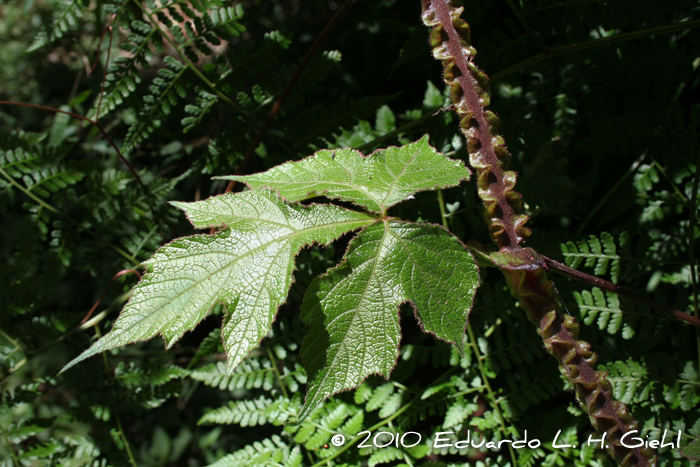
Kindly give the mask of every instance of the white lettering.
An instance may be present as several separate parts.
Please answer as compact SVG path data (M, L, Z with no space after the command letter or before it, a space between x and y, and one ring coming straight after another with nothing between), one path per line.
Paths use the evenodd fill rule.
M601 445L601 448L603 448L605 444L605 438L607 434L608 433L604 433L601 439L592 439L592 435L589 435L587 443L587 444L589 447L591 443L598 443L598 441Z
M559 445L557 444L558 438L563 430L560 429L555 436L552 447L555 448L565 448L570 447L573 445L565 444ZM590 436L589 438L589 443L590 441Z
M633 440L638 440L638 444L630 445L631 444L626 444L626 440L628 436L632 435L639 432L637 430L633 430L631 431L626 433L621 437L620 442L624 447L629 448L635 448L640 447L644 445L644 440L638 437L635 437L631 439Z
M451 447L453 443L449 443L449 439L445 438L443 440L440 436L444 434L451 434L455 433L451 431L449 432L438 432L435 436L433 447L434 448ZM444 442L446 441L450 444L442 444L438 445L439 442Z

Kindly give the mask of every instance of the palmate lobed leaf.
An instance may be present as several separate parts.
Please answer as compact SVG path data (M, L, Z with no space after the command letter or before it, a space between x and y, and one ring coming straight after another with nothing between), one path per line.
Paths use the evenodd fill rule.
M231 178L246 180L251 186L266 184L282 193L265 188L233 194L229 193L193 203L175 202L196 228L223 227L218 233L180 238L160 248L152 258L142 264L148 269L110 332L66 366L62 371L97 353L161 334L168 348L199 323L217 302L228 305L221 335L228 358L228 374L267 336L280 304L284 302L291 285L295 258L302 248L313 243L327 244L348 231L364 228L351 242L342 264L312 282L302 305L302 319L311 326L311 333L304 342L302 354L309 377L307 401L298 419L305 419L317 405L332 394L358 385L373 372L388 377L397 360L400 337L398 309L402 303L411 303L423 330L460 347L479 278L476 263L463 244L445 229L436 225L402 222L386 217L386 209L419 191L456 185L470 175L464 164L436 152L425 138L400 148L390 148L365 157L351 149L323 152L299 162L289 163L260 175L264 182L250 182L255 176ZM329 197L352 201L372 211L381 211L382 218L329 204L300 205L284 199L300 200L321 192ZM301 179L271 183L283 173ZM315 174L319 180L305 189L303 180Z
M227 226L225 230L212 235L201 234L177 239L159 249L151 259L143 263L148 271L133 290L132 296L122 311L112 330L66 366L62 371L97 353L138 341L146 340L158 334L163 335L167 349L203 319L214 304L222 302L229 307L222 331L222 339L229 358L229 372L242 361L269 331L279 306L285 301L291 283L295 257L303 247L313 243L327 244L343 234L376 221L372 216L332 205L301 206L289 203L270 190L255 190L233 194L229 193L193 203L172 203L184 210L195 227Z
M302 356L308 375L307 399L298 419L303 420L327 397L340 391L359 386L366 377L374 373L388 378L397 360L400 335L398 310L401 303L411 303L423 330L435 334L438 338L461 345L468 316L479 281L478 268L471 255L457 238L439 226L383 220L367 227L352 240L342 263L312 282L304 298L301 317L312 328L302 347Z
M428 135L417 141L400 147L392 147L378 150L366 157L354 149L321 150L314 155L300 161L286 163L259 174L243 176L226 176L217 178L244 182L252 188L271 188L279 191L280 195L291 201L297 201L318 195L351 202L372 212L385 214L388 208L409 198L417 192L455 186L470 177L470 172L462 161L450 159L439 153L428 144Z

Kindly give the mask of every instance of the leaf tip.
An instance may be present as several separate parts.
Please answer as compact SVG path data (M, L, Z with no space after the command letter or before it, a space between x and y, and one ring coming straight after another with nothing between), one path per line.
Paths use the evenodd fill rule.
M101 351L93 348L101 341L97 341L90 347L84 351L78 356L73 359L68 363L58 372L56 376L58 376L75 366L79 363L95 355ZM105 348L101 350L106 350Z
M187 203L186 202L176 201L168 201L168 203L176 207L184 210Z

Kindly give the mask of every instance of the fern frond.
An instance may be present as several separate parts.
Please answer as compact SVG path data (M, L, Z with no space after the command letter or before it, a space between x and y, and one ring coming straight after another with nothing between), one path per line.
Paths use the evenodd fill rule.
M402 430L409 431L420 423L433 417L443 418L447 410L447 398L431 398L420 402L419 404L413 406L399 417L397 424Z
M195 380L203 382L206 386L217 387L223 390L227 389L231 390L243 388L249 389L256 388L262 388L268 391L273 388L275 375L273 370L269 361L265 359L262 364L260 359L253 358L249 358L238 366L229 377L226 373L226 364L222 362L215 364L211 364L199 369L190 372L190 377Z
M631 359L625 362L621 361L614 362L605 366L605 371L609 372L609 380L613 386L614 393L621 401L627 404L648 399L656 384L648 379L648 372L644 364Z
M224 7L222 2L205 2L199 1L192 4L197 11L193 10L188 2L174 2L155 10L155 14L161 22L169 28L181 52L192 62L198 62L201 55L210 56L214 53L211 47L220 45L223 39L227 40L240 35L245 29L239 22L243 14L240 5L235 7ZM164 61L166 66L158 71L158 76L149 88L150 94L143 96L144 104L137 117L137 122L130 127L124 143L124 151L129 152L159 127L180 99L184 99L191 84L187 82L182 82L187 66L171 56L165 56ZM199 89L197 106L188 106L187 111L196 115L193 120L185 119L183 123L188 131L208 112L216 101L212 94ZM131 39L136 49L128 63L134 63L142 49L143 45L148 43L153 31L151 27L140 23L132 24L140 32ZM123 72L123 84L118 83L113 86L107 100L107 108L113 108L112 101L118 96L117 91L124 93L124 88L129 89L130 82L127 73ZM214 4L219 8L211 8Z
M468 417L478 410L479 405L472 402L468 402L462 397L456 399L452 405L448 409L445 415L443 426L444 428L461 427L456 430L460 430L463 423Z
M328 399L323 405L313 412L311 416L299 426L289 426L285 427L285 432L294 435L293 439L295 443L303 444L306 449L311 450L315 450L328 443L332 435L336 433L343 423L352 415L360 413L356 407L349 406L337 399ZM348 435L356 436L357 432L347 432ZM355 419L352 424L357 425L359 419Z
M273 435L271 438L249 444L244 448L233 453L225 456L214 463L209 465L209 467L234 467L247 466L245 467L280 465L286 465L286 461L290 456L290 447L277 435ZM294 456L297 458L298 454Z
M266 32L256 51L251 51L243 42L229 49L226 55L228 62L227 68L220 79L229 87L225 91L230 93L232 89L248 89L250 86L246 84L247 80L255 77L263 70L279 62L279 58L284 50L288 48L291 41L278 31Z
M654 185L660 181L660 177L657 169L653 165L641 164L634 175L634 187L641 193L647 193L653 191Z
M195 100L196 105L189 105L185 106L185 111L192 116L186 117L182 120L183 129L183 133L187 133L200 123L201 121L209 112L218 101L218 97L214 94L208 92L197 85L195 92L197 96Z
M376 465L385 464L393 461L399 459L403 459L404 454L402 450L397 448L393 446L389 446L378 450L371 455L368 461L368 467L375 467Z
M194 367L200 360L219 351L223 351L223 346L220 333L221 333L221 328L215 328L208 336L204 338L193 358L188 366L188 368Z
M115 370L115 379L128 388L136 388L146 386L160 386L174 379L180 379L188 375L187 371L181 368L171 364L165 364L159 367L146 369L132 362L128 366L121 362Z
M531 363L537 359L543 358L544 354L541 344L534 339L531 339L531 331L525 326L514 326L512 322L510 326L497 326L489 338L490 348L489 352L484 355L489 367L494 373L498 374L504 371L509 371L514 366L519 366L527 363Z
M146 69L150 68L151 55L150 46L155 45L158 49L161 45L152 39L157 35L157 30L141 20L134 19L130 22L131 30L125 41L120 44L120 48L131 55L127 56L120 56L115 58L110 66L105 77L104 93L96 98L91 108L88 112L87 117L94 120L98 120L109 112L114 110L128 98L142 81L141 68ZM101 103L99 116L97 110Z
M693 361L688 361L680 375L679 375L682 382L680 385L680 406L682 410L689 411L696 407L700 401L700 395L698 390L699 382L697 370Z
M329 140L339 129L351 127L356 120L368 116L396 96L381 96L377 97L369 97L356 100L350 99L346 101L332 104L326 109L311 109L297 115L287 123L287 133L293 143L294 147L301 150L311 144L315 144L324 138Z
M361 431L363 426L364 420L364 411L358 411L343 424L339 431L343 433L349 434L354 436Z
M510 418L525 411L530 407L550 399L554 396L562 392L562 382L558 373L552 370L545 364L543 365L538 362L519 368L517 374L509 373L505 373L505 377L510 391L507 395L502 405Z
M601 276L605 276L610 268L612 283L618 283L621 271L621 261L624 256L630 257L629 250L630 238L628 233L624 232L618 238L619 245L622 252L622 256L617 254L617 248L614 238L608 232L602 232L599 238L593 235L591 235L588 241L583 240L576 243L570 242L561 245L561 251L566 260L566 264L576 270L583 261L586 267L593 267L595 275Z
M183 76L187 67L173 57L168 56L163 60L167 66L158 71L158 77L154 79L153 83L149 88L151 94L143 97L144 105L137 118L137 122L130 127L124 142L123 152L127 153L152 133L162 124L165 117L170 114L172 107L178 104L179 100L185 98L187 94L186 87L179 81Z
M238 37L246 29L239 22L243 15L241 4L234 7L224 7L222 2L195 2L191 4L198 10L199 14L190 8L190 2L173 2L156 10L156 15L160 21L168 27L178 45L187 58L193 62L199 61L200 55L208 56L213 53L211 46L221 45L221 38L228 40L234 37ZM218 8L211 8L215 3Z
M58 1L54 0L51 5L54 10L52 22L51 26L46 30L39 32L34 40L25 52L32 52L44 46L61 38L64 34L77 28L78 22L83 15L82 10L84 6L81 0Z
M277 420L280 415L279 408L285 401L285 397L274 400L262 396L254 400L231 401L228 405L208 412L198 420L198 425L205 423L228 424L235 424L245 427L250 426L263 425L276 420L282 422L285 420ZM283 419L287 419L286 415Z
M74 185L84 178L84 172L61 166L60 161L65 155L68 150L59 148L30 148L26 150L21 147L17 147L13 150L7 150L4 154L0 153L0 169L6 172L11 177L22 181L28 192L35 194L43 198L47 198L70 185ZM4 184L8 180L2 180Z
M383 384L374 390L368 400L365 406L368 411L373 411L378 409L384 405L389 399L393 395L395 388L395 384L388 382Z
M379 412L379 416L383 419L388 418L394 414L403 406L404 400L404 391L400 391L393 394L383 403L381 408Z
M620 306L620 300L618 295L594 287L591 291L585 290L581 293L574 291L573 293L580 310L582 319L585 324L589 325L595 322L600 329L606 331L611 334L617 334L622 328L622 336L626 339L631 339L636 333L635 329L640 318L646 318L646 316L632 311L633 304L626 305L627 313L624 313Z
M19 179L41 168L41 160L40 155L36 152L27 150L21 147L17 147L14 149L7 149L4 153L0 153L0 168L14 178Z
M59 451L61 448L60 444L54 441L49 442L40 444L34 446L28 450L20 453L18 457L20 459L27 460L31 460L46 459L52 457L52 455Z
M354 400L357 405L367 402L372 395L373 388L370 382L366 380L355 390L354 395Z

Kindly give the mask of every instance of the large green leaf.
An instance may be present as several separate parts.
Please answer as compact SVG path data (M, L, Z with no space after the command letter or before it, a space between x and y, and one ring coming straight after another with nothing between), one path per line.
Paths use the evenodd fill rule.
M369 375L375 373L388 377L397 360L400 337L398 308L401 303L410 302L424 331L433 333L441 339L461 345L468 315L479 280L477 267L471 255L458 239L441 227L384 220L368 227L353 239L341 264L313 281L306 294L302 308L302 318L312 328L302 347L302 355L308 374L307 400L299 418L303 419L329 395L357 386Z
M195 227L228 226L224 231L211 235L202 234L177 239L159 249L151 259L143 263L148 271L138 284L111 331L66 366L64 370L89 357L103 351L150 338L158 334L163 335L167 349L201 321L216 302L224 302L229 308L222 332L222 337L229 359L230 372L268 333L279 306L284 302L291 283L295 257L302 247L315 242L327 244L344 233L377 221L371 216L331 205L300 206L287 203L274 192L265 189L218 196L194 203L172 203L184 210Z
M427 134L422 139L404 146L381 149L365 157L354 149L321 150L314 155L300 161L286 163L259 174L243 176L227 176L218 178L242 181L254 188L268 187L278 190L282 196L291 201L296 201L317 195L348 201L377 213L385 213L388 208L407 199L417 192L454 186L469 178L470 173L462 161L450 159L429 146Z

